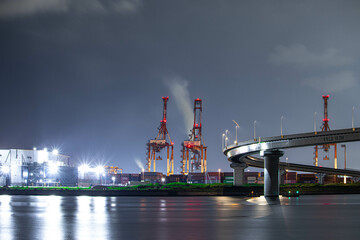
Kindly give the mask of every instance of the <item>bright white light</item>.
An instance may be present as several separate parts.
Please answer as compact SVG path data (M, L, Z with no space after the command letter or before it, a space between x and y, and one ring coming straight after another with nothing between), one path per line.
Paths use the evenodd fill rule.
M2 166L1 168L1 172L4 174L9 174L10 173L10 169L9 166Z
M95 172L98 174L102 174L104 171L104 167L102 166L98 166L95 168Z
M56 163L54 162L50 162L49 165L49 172L52 174L56 174L58 171L58 167Z
M162 178L161 181L164 182L165 182L165 178Z
M115 177L113 175L112 180L115 181Z
M35 151L38 149L35 147L32 149Z
M38 163L40 163L47 162L48 160L48 153L46 148L42 151L38 151Z
M85 164L83 164L78 167L78 171L84 173L89 172L90 168L89 169L89 165Z
M58 155L59 153L58 149L53 149L52 153L55 155Z

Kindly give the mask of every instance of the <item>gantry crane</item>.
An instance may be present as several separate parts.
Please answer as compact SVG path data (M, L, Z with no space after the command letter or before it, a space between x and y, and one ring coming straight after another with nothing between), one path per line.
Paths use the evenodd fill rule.
M329 158L327 155L330 149L330 146L334 146L334 167L336 170L337 166L337 144L325 144L321 146L316 145L315 148L315 153L314 151L315 157L314 156L315 163L314 161L315 166L318 166L318 150L322 148L325 154L325 155L323 158L323 160L329 160ZM324 117L322 121L321 131L328 131L330 130L328 114L328 103L329 95L323 95L324 107Z
M167 154L167 176L174 173L173 154L173 149L174 143L172 142L166 126L167 120L167 102L170 97L162 97L163 101L163 117L161 121L160 120L160 125L158 133L155 139L150 140L147 144L147 171L151 173L151 166L153 166L153 172L156 172L156 160L162 160L161 151L166 148Z
M189 136L189 140L182 143L183 150L182 148L181 174L186 175L190 173L188 172L193 172L200 169L201 173L207 172L207 148L204 141L202 134L202 100L198 98L194 102L194 120L193 127Z

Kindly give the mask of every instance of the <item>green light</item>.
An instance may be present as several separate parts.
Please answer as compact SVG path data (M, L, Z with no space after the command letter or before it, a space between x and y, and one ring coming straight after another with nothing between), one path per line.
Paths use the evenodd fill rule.
M287 192L290 194L291 192L292 191Z
M299 191L296 191L297 194L299 194Z

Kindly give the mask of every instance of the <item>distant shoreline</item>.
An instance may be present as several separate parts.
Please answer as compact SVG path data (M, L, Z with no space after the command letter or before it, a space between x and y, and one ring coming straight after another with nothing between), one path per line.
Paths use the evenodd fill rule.
M4 187L0 188L0 195L36 195L34 196L45 195L72 196L156 196L238 196L247 197L263 195L263 185L248 185L237 187L226 184L208 185L198 185L185 184L181 185L173 185L169 186L165 185L155 185L128 187L113 187L97 186L93 188L67 188L55 187L51 188L43 187L12 187L8 188ZM298 191L300 195L313 195L336 194L360 194L360 184L330 184L326 185L312 184L304 184L282 185L280 188L280 195L286 195L290 193L294 193Z

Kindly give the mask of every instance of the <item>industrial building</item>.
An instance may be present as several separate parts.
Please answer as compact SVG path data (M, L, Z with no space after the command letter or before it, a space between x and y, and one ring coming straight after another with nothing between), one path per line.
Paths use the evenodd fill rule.
M35 148L31 150L15 149L0 149L0 186L77 186L77 179L78 177L77 168L70 166L70 157L65 155L59 154L58 150L49 151L46 149L38 150Z

